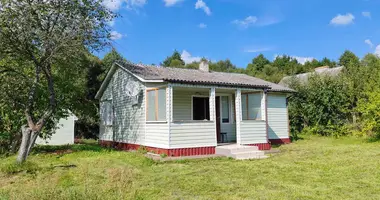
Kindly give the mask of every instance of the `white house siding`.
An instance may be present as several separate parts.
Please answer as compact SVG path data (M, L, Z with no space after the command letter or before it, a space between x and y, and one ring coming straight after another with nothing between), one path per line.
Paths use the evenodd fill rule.
M74 131L75 121L77 118L73 115L71 115L66 118L64 118L60 119L57 125L57 128L55 132L51 137L52 138L46 139L38 138L36 142L38 144L57 145L74 144Z
M127 143L142 144L144 143L145 131L145 86L138 79L126 72L120 69L117 69L106 89L101 99L101 102L105 100L110 96L112 97L113 113L113 118L112 129L113 133L112 140L114 141ZM100 139L109 139L109 127L101 127L100 135ZM104 126L104 121L101 121L101 126ZM135 105L134 103L137 95L138 97ZM111 95L108 94L110 89Z
M170 149L177 148L190 148L199 147L216 146L216 128L214 122L174 122L170 124Z
M200 92L174 90L173 95L173 117L174 121L188 120L192 120L192 114L191 116L192 108L192 97L193 95L198 96L204 96L208 97L209 93L204 92L198 93ZM229 142L236 141L236 128L234 112L235 108L234 101L233 97L229 105L233 107L230 109L231 115L231 119L230 119L232 123L226 124L221 123L221 132L226 133L227 133L227 139ZM234 96L230 96L230 98L232 97Z
M168 123L148 123L147 122L146 127L145 144L146 146L162 148L169 148L169 128Z
M173 119L174 121L185 120L192 120L192 114L191 116L192 110L192 97L193 95L200 96L204 96L208 97L210 95L207 92L199 93L191 91L186 91L174 90L173 93Z
M113 77L110 82L104 92L100 100L100 120L99 135L99 139L101 140L112 141L113 136L112 125L106 125L107 112L108 112L106 107L104 104L105 102L109 102L112 106L112 93Z
M266 130L266 122L261 120L242 120L240 124L240 144L252 144L263 143L267 143Z
M286 95L284 94L277 94L269 93L268 96L268 133L269 139L289 138L288 119L288 115L286 101Z

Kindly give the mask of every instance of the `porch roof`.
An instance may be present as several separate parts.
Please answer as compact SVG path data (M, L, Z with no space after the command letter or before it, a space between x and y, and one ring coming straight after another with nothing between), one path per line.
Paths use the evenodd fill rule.
M136 64L126 61L119 61L115 63L129 71L135 75L145 80L160 80L175 83L201 84L206 85L217 85L230 86L252 88L256 88L269 89L270 91L291 92L295 92L292 89L273 83L257 78L244 74L235 73L217 72L212 71L208 72L203 71L196 69L191 69L175 68L156 66L152 66L140 64Z

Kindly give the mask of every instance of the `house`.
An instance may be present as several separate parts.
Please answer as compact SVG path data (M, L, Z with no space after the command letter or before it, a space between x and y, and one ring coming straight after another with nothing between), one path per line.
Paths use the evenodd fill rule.
M313 72L311 72L299 74L292 76L287 76L281 79L281 80L279 83L279 85L286 86L288 87L290 82L294 77L302 83L307 83L310 76L313 75L317 74L318 75L333 76L337 76L342 72L343 68L343 66L336 67L332 68L329 68L329 66L321 66L323 67L319 67L315 68Z
M44 139L39 137L36 141L36 144L43 145L61 145L74 144L75 122L75 121L79 119L72 113L70 112L68 116L60 119L57 124L56 127L55 133L49 138Z
M109 71L96 96L100 101L100 128L99 141L101 145L112 146L126 150L144 147L159 154L165 154L169 156L182 156L214 154L217 146L221 144L252 145L261 150L270 149L272 144L290 143L287 102L287 97L293 90L285 87L243 74L215 72L209 71L208 62L201 62L198 69L186 69L149 66L127 62L116 62Z

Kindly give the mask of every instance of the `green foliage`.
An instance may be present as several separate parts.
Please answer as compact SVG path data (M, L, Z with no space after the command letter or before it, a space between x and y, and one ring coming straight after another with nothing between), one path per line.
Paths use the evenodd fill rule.
M165 67L183 67L185 64L186 63L182 60L181 55L177 50L175 50L172 55L168 57L163 61L162 65Z
M302 132L309 134L316 134L326 136L333 136L338 137L344 135L350 135L363 136L373 138L380 138L380 82L380 59L374 55L368 54L359 63L359 58L351 52L347 51L340 57L340 64L345 65L343 73L338 76L315 75L310 77L307 83L302 83L295 79L290 82L290 87L298 91L289 98L289 110L292 134L297 135L297 133Z
M361 136L368 136L374 138L380 138L380 83L378 82L380 79L380 71L379 69L377 76L374 76L375 79L371 79L369 86L364 90L365 98L359 98L357 110L361 115L360 129L354 133Z
M30 200L53 199L134 199L196 199L249 199L379 199L380 162L379 157L379 142L369 143L360 138L346 137L340 139L302 135L303 139L292 144L279 147L280 153L267 159L244 161L239 161L226 158L192 159L165 162L159 161L153 161L138 153L117 151L103 151L99 152L85 151L74 152L61 157L48 153L32 154L30 160L41 169L32 175L28 173L6 174L0 171L0 199L26 199ZM14 160L10 158L0 158L0 168ZM64 168L69 164L76 164L76 168Z
M215 63L214 62L210 62L209 65L210 70L214 71L223 72L233 72L238 68L228 59L224 60L221 60Z
M27 161L27 162L20 164L14 162L5 164L1 166L0 171L1 172L9 175L16 174L22 172L33 174L41 169L38 165L32 162Z
M342 66L346 67L348 70L352 67L358 67L360 63L359 59L353 52L346 50L341 56L339 59L339 65Z
M349 98L347 94L347 86L342 77L318 76L310 76L307 84L303 84L295 79L290 82L290 87L298 91L290 96L289 101L289 111L291 126L293 132L297 131L299 132L306 127L317 127L318 131L311 131L323 135L331 135L327 129L326 132L321 132L318 127L328 127L332 124L338 126L343 125L346 121L349 104Z

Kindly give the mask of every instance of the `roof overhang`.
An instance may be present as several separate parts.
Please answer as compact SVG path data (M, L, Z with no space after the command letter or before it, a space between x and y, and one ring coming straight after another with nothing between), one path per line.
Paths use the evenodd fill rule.
M136 75L118 63L116 62L114 62L107 74L100 87L96 95L95 94L95 99L100 99L107 87L113 76L117 70L119 68L135 77L136 78L140 81L146 83L150 82L151 83L161 83L165 81L163 80L149 80L143 79L143 78Z

